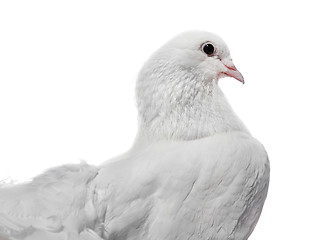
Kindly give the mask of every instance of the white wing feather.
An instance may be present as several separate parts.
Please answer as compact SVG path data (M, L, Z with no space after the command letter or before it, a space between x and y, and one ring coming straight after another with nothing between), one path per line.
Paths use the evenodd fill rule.
M54 168L35 178L31 182L12 186L1 186L0 191L0 231L4 237L11 236L11 239L66 239L67 234L72 235L78 233L84 229L95 226L97 217L95 209L93 205L93 197L91 193L90 182L94 179L97 174L98 168L85 164L78 164L74 165L67 165Z

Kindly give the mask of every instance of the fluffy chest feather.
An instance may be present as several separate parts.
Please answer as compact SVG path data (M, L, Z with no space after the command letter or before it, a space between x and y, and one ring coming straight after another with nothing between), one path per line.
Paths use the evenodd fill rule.
M107 208L105 224L105 236L109 239L180 239L247 239L259 217L266 195L268 185L269 171L267 156L261 144L245 133L231 133L194 141L165 143L157 144L137 153L135 159L130 160L126 159L114 164L121 164L129 166L128 171L123 168L122 179L118 179L122 186L115 183L123 192L113 192L110 196L121 196L115 200ZM160 155L155 154L160 151Z

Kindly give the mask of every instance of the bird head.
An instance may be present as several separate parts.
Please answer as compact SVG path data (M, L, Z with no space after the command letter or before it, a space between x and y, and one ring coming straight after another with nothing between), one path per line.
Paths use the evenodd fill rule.
M209 82L213 80L217 82L221 77L232 77L243 83L244 83L244 79L241 73L238 71L233 63L229 50L226 44L221 38L214 34L208 32L196 31L188 31L190 32L185 32L177 36L171 40L161 48L152 56L151 61L162 62L169 63L175 67L179 71L188 71L189 75L193 73L200 75L202 80ZM169 75L165 72L165 76ZM151 65L153 63L149 61Z
M217 80L223 77L232 77L243 83L244 83L244 79L241 73L238 71L233 63L229 50L225 42L218 36L208 32L192 31L180 34L169 42L159 50L169 56L173 56L174 63L185 68L191 68L196 70L196 71L204 76L204 80Z
M232 61L228 47L222 39L216 35L208 32L196 31L190 31L181 34L172 39L153 54L140 71L137 83L137 102L141 124L151 127L149 129L165 128L160 131L169 131L168 129L173 129L168 132L168 136L174 134L176 128L187 128L198 124L193 122L200 122L198 127L208 124L213 120L206 120L210 118L218 119L223 118L226 103L222 104L222 114L218 108L220 102L224 102L221 97L224 96L218 87L218 79L225 77L232 77L243 83L244 81L242 74L237 70Z

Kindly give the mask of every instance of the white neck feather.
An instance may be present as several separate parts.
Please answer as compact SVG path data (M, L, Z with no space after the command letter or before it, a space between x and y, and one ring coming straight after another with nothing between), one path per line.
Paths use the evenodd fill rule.
M143 138L149 141L170 140L192 140L210 136L220 133L234 131L240 131L249 132L233 111L215 80L207 81L204 76L200 76L197 72L191 71L187 69L185 71L168 66L171 72L160 74L158 77L159 72L142 72L139 77L137 84L137 90L139 117L139 125L138 140ZM162 78L160 76L169 76Z

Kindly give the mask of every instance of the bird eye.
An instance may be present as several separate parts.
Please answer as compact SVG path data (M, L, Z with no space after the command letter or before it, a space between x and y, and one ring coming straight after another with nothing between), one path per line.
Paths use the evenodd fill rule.
M213 45L214 44L212 44L208 42L206 44L205 42L202 46L202 51L209 56L213 55L215 51L215 49Z

